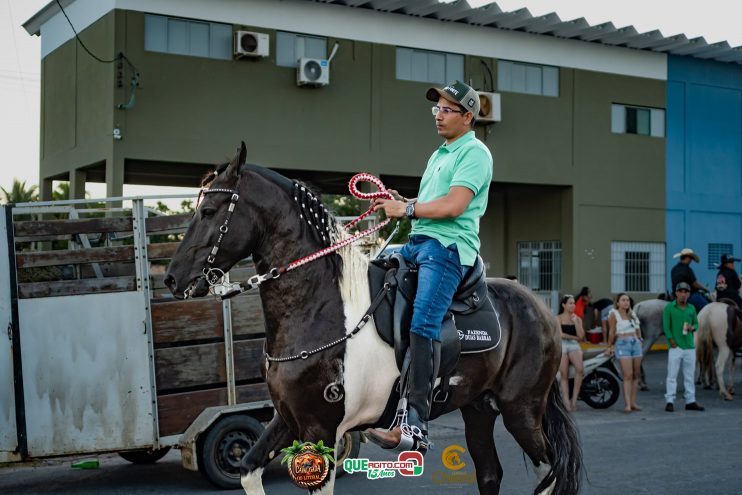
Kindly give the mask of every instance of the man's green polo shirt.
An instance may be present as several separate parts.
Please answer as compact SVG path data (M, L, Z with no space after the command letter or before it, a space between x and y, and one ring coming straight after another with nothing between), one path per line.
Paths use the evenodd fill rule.
M473 266L480 248L479 231L479 220L487 208L489 186L492 179L493 162L491 154L486 146L475 137L474 131L469 131L449 145L442 145L430 157L422 179L417 201L424 203L446 196L452 186L465 186L474 193L474 197L464 212L459 217L444 219L421 219L413 220L411 234L427 235L441 242L446 247L456 243L461 264L465 266Z
M695 307L687 302L684 309L679 306L675 300L664 307L663 314L663 330L670 346L670 339L673 339L680 349L695 349L694 338L694 332L698 327L698 321ZM691 323L693 330L689 331L687 335L683 335L682 331L684 322Z

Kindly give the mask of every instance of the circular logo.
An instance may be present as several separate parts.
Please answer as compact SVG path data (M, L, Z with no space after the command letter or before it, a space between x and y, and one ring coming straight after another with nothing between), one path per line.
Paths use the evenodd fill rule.
M283 450L286 454L283 462L287 461L289 474L292 480L297 487L305 489L309 489L318 488L326 480L329 470L329 456L320 452L316 445L308 442L303 444L300 444L295 454L291 451L291 447Z
M450 470L459 470L465 467L466 464L461 460L460 454L465 453L465 448L459 445L453 444L444 449L441 455L442 462L445 467Z
M326 401L331 403L338 402L342 400L344 396L344 389L341 383L333 382L326 386L324 390L324 397Z

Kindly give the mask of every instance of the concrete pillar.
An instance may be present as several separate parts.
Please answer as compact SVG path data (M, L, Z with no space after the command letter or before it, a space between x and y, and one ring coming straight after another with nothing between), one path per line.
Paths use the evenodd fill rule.
M86 172L80 169L76 169L70 172L69 190L70 194L70 199L85 199L86 176L87 176Z
M116 156L109 156L106 161L106 174L105 178L106 182L106 193L107 197L119 197L123 195L124 175L124 159Z
M40 201L52 201L53 185L53 179L49 178L42 179L39 187L39 191Z
M480 221L480 228L481 254L487 266L487 275L500 277L511 273L508 263L507 225L504 187L498 187L494 183L490 186L487 210Z

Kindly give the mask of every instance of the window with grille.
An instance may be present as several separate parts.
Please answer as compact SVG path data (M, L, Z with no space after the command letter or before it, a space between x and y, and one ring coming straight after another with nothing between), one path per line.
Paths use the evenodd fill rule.
M708 259L707 257L708 269L715 270L720 262L721 255L725 254L729 255L733 255L733 244L721 243L709 243L708 246Z
M518 278L519 282L535 291L558 291L561 287L561 241L533 241L517 243L518 255Z
M613 241L611 245L611 289L613 293L628 292L663 292L665 275L665 247L662 243Z
M396 79L403 80L444 84L454 80L464 81L464 55L425 50L396 47Z

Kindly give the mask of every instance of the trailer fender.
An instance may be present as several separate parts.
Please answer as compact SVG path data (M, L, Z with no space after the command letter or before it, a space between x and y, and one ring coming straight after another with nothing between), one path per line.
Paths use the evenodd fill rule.
M217 406L206 408L186 430L182 435L180 439L179 446L181 450L181 461L184 468L194 471L198 471L198 459L197 450L198 440L200 436L204 432L221 417L245 412L272 409L274 405L269 401L264 402L248 403L228 406Z

